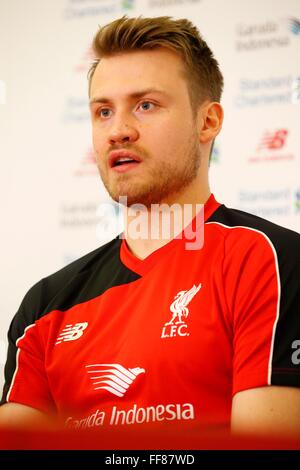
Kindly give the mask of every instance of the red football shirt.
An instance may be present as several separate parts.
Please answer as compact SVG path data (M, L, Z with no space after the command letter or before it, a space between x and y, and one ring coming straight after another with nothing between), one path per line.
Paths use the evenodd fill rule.
M205 205L204 244L199 250L187 250L185 236L174 239L143 260L137 258L130 252L124 239L117 238L38 283L27 293L10 327L6 379L2 401L22 403L41 410L57 414L67 428L75 429L153 425L167 427L184 423L200 431L211 425L228 425L230 420L232 396L242 390L271 385L300 386L300 325L299 318L300 296L300 235L252 215L220 205L212 194Z

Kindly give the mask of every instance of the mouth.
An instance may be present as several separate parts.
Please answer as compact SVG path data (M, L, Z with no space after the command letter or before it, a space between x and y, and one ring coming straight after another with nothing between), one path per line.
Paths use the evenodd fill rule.
M135 167L141 163L141 161L140 157L129 151L125 150L115 150L117 151L112 151L109 156L109 167L115 171L120 172L124 172Z

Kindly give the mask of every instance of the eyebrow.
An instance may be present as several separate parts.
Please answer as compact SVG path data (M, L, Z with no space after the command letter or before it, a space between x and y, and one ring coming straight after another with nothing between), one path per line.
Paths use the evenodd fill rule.
M128 97L132 99L137 99L147 94L153 93L160 94L167 96L169 95L165 92L165 91L154 88L150 88L135 92L129 94ZM94 103L106 103L111 101L111 99L107 97L95 97L90 100L89 103L91 105Z

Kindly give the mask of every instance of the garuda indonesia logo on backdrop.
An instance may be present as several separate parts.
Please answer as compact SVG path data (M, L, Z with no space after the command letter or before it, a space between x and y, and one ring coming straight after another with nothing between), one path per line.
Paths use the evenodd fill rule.
M289 31L295 35L299 35L300 37L300 22L297 18L293 17L289 18L288 19L288 27Z
M300 102L300 77L298 77L293 81L292 88L292 102L295 103L295 104Z
M296 190L295 199L295 210L297 214L300 214L300 188L297 192Z
M135 4L135 0L121 0L121 6L122 10L126 11L131 10L134 8Z
M220 163L220 148L217 142L213 146L212 152L210 158L210 164L216 164Z

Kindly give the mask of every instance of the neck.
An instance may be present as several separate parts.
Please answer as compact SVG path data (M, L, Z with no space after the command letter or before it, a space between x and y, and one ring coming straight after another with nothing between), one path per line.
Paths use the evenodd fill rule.
M133 210L130 208L126 208L125 213L125 238L130 251L137 257L141 259L145 258L158 249L166 244L178 235L187 226L200 210L202 205L207 201L211 193L208 183L204 185L199 184L199 180L197 178L192 186L191 185L183 192L179 195L166 199L157 204L143 210Z

